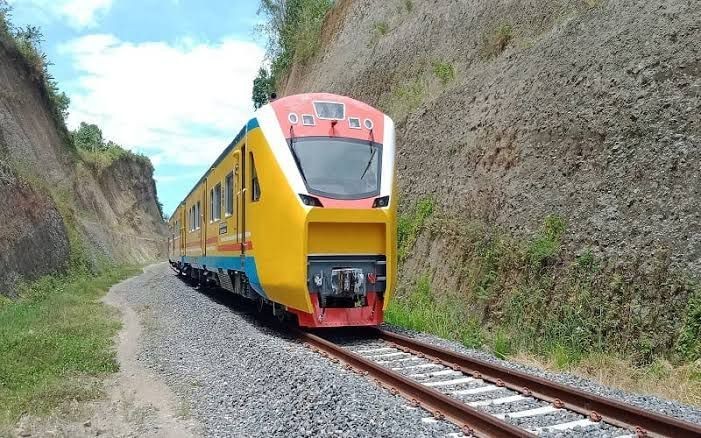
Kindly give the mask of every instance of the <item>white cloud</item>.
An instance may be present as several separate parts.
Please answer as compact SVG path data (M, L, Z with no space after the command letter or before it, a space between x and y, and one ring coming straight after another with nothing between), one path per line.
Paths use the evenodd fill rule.
M113 0L14 0L10 2L14 5L26 5L36 10L39 15L43 16L45 20L52 19L66 19L69 25L75 28L80 29L96 26L98 18L106 13L112 6Z
M171 46L163 42L131 43L122 41L111 35L93 34L74 40L63 46L61 51L70 57L79 74L69 93L72 101L68 126L74 128L82 121L99 124L105 136L127 147L136 148L150 156L158 163L209 164L238 131L251 111L251 87L264 53L262 48L252 43L228 38L214 44L204 44L189 40Z

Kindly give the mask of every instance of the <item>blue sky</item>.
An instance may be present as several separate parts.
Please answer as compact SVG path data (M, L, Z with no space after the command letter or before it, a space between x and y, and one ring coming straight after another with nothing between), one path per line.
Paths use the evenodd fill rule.
M170 214L178 203L237 132L252 111L251 94L252 81L264 57L263 41L253 31L260 18L256 14L259 2L254 0L67 0L12 0L14 25L32 24L40 26L45 36L44 48L53 64L51 71L72 101L68 125L72 129L82 121L99 124L106 137L128 148L148 155L154 163L158 192L166 213Z

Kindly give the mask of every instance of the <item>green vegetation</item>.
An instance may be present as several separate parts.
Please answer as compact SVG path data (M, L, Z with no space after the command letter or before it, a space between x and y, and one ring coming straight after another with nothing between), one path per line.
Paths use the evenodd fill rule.
M269 102L270 96L275 92L275 85L272 77L267 68L261 67L256 78L254 79L252 95L252 99L254 103L254 109L257 109Z
M477 221L468 221L437 215L431 202L427 202L400 216L398 225L399 257L402 262L412 250L418 235L424 233L428 239L442 239L441 246L451 253L443 256L456 290L434 289L445 282L419 271L413 286L400 288L387 313L387 321L461 341L472 347L486 346L499 356L529 353L549 360L558 368L575 366L595 354L624 355L638 366L648 366L661 358L677 363L701 359L701 287L671 269L668 256L661 252L645 266L618 266L597 258L587 248L574 256L562 248L562 240L568 231L564 218L554 215L546 217L541 228L529 238L518 238Z
M78 269L63 277L46 277L22 289L21 298L15 301L0 301L0 407L0 428L14 425L22 414L45 414L68 400L81 400L92 399L100 395L101 388L96 379L116 371L118 367L113 346L113 339L120 326L115 314L99 301L111 285L138 272L133 268L119 268L92 275Z
M676 346L677 352L681 357L689 361L701 360L701 286L695 284L695 289L688 303L685 321L681 334Z
M446 85L454 80L455 76L455 71L454 67L451 63L447 62L439 61L433 62L433 72L436 77L441 81L443 85Z
M396 120L401 120L421 105L427 92L425 81L421 78L398 84L393 88L391 94L385 98L383 103L380 106Z
M511 25L507 24L503 24L498 27L490 34L484 36L482 46L482 56L486 59L495 57L502 53L513 39L513 30Z
M400 214L398 221L398 253L400 261L404 260L408 252L413 246L426 221L433 214L434 206L433 200L429 197L420 199L410 211L404 214Z
M414 7L413 1L411 0L403 0L403 5L405 10L409 13L413 11Z
M76 130L71 132L71 138L75 147L83 159L83 160L92 165L98 170L103 170L115 161L123 157L129 157L144 164L151 169L153 169L152 163L148 157L142 154L134 153L111 141L104 141L102 130L97 125L81 122L80 127Z
M320 48L321 40L320 36L324 18L333 5L333 0L262 0L258 13L264 17L264 23L258 27L258 31L268 38L267 59L270 63L269 74L267 69L262 68L266 73L259 72L258 82L254 82L253 96L255 105L260 106L268 101L260 96L269 96L271 88L279 88L280 82L294 62L305 63L315 55Z
M381 22L376 22L373 27L376 34L380 36L385 36L389 31L390 30L389 25L386 21L379 21Z
M11 24L11 6L7 0L0 0L0 37L12 41L17 50L24 60L30 72L32 79L42 84L53 116L58 125L65 128L65 120L68 115L70 100L67 95L59 90L57 82L48 70L51 65L41 47L43 36L39 27L28 25L24 27L16 27Z

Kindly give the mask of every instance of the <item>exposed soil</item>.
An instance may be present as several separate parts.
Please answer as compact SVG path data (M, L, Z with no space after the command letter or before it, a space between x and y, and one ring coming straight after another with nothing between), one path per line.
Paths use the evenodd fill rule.
M118 346L117 355L120 371L105 383L105 398L91 403L69 402L59 408L57 413L47 418L23 418L16 432L17 436L88 437L100 436L117 437L177 437L188 438L200 436L200 425L181 407L185 405L163 381L160 376L145 367L136 359L140 349L140 340L143 329L142 323L136 311L125 302L123 292L140 277L135 277L113 287L103 301L116 308L121 314L123 325L117 340ZM154 267L162 269L163 264Z
M142 264L164 256L166 229L158 211L153 169L142 160L126 157L119 158L104 169L96 169L85 163L67 141L69 133L55 120L49 105L46 89L9 39L0 33L0 164L3 168L0 172L0 223L9 225L7 230L0 231L0 294L12 295L19 278L30 281L42 275L62 270L67 266L71 255L67 243L71 237L72 250L80 250L88 261Z
M399 185L404 206L423 196L432 195L444 210L464 219L474 218L498 225L520 235L530 235L550 213L564 217L569 225L565 243L574 250L590 247L594 255L625 263L635 259L645 263L667 253L673 264L701 279L701 4L692 0L524 0L404 1L341 0L326 20L319 56L307 63L294 65L282 92L286 95L303 92L337 92L371 103L390 113L397 123ZM432 267L441 266L446 258L431 260Z

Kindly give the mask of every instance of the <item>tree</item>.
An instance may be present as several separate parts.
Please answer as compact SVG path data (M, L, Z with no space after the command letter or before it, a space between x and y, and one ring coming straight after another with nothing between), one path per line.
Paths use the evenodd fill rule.
M96 124L89 124L85 122L81 122L80 127L72 133L73 140L76 148L80 148L93 151L105 149L105 145L101 129Z
M272 77L266 68L261 67L256 78L253 83L252 99L254 104L254 108L257 109L269 102L270 95L274 92L274 85Z
M10 17L12 9L11 5L9 4L7 0L0 0L0 31L7 33L11 32L10 31Z
M334 4L333 0L262 0L257 13L263 17L263 22L257 26L257 32L267 38L267 50L266 57L270 64L264 75L261 68L257 79L259 83L257 87L255 81L253 101L256 108L268 101L262 99L263 95L262 91L268 87L268 94L272 91L289 70L293 62L305 63L316 54L321 44L321 30L325 15Z

